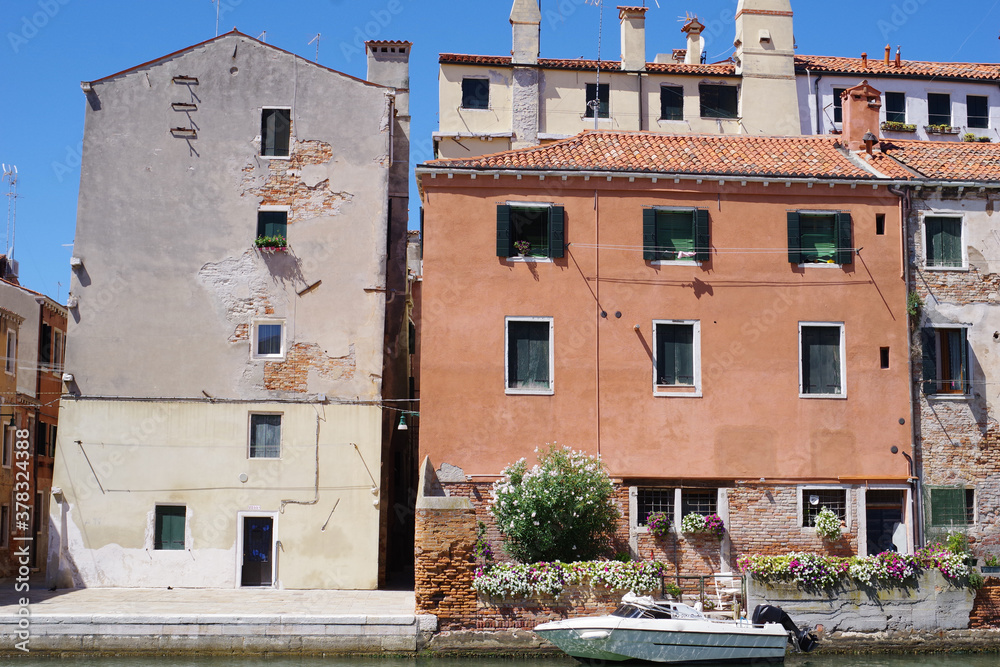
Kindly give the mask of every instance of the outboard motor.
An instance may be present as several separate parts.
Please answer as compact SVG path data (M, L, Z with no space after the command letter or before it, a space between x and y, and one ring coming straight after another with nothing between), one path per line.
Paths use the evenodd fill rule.
M757 625L762 625L766 623L779 623L789 632L789 642L796 650L807 653L813 650L819 642L818 637L807 627L800 630L788 615L779 607L768 605L757 605L752 616L752 624Z

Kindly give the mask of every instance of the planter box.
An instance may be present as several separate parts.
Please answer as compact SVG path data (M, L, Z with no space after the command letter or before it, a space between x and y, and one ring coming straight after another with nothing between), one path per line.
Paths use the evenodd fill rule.
M917 129L916 125L908 124L900 124L885 122L880 124L880 130L888 132L915 133Z
M983 575L988 575L1000 577L1000 566L981 566L980 570Z
M951 127L941 128L939 127L925 126L925 130L929 134L955 135L959 134L960 130L959 128Z
M276 247L266 246L255 246L256 250L265 253L285 252L291 249L287 246Z

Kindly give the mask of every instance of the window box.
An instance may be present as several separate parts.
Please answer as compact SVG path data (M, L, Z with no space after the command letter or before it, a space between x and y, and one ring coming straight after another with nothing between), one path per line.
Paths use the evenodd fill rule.
M256 249L264 253L284 252L289 250L286 238L279 236L261 236L255 240L254 245Z
M928 134L951 135L956 135L960 133L960 128L955 127L948 125L928 125L924 127Z
M908 124L900 122L889 121L881 122L880 129L883 131L900 132L915 133L917 129L917 126L913 124Z

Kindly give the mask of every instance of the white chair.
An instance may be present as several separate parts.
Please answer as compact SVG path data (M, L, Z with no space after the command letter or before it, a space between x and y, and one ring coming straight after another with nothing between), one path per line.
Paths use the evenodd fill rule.
M742 578L730 572L718 573L714 575L714 579L716 594L716 610L731 609L735 611L736 607L736 603L742 595Z

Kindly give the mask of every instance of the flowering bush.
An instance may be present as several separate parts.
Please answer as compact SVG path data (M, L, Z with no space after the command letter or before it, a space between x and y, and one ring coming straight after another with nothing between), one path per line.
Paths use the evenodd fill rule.
M530 248L530 242L523 240L519 240L514 242L514 246L517 252L523 255L527 253Z
M886 586L901 585L915 578L917 573L918 563L915 557L894 552L885 552L866 558L854 557L849 560L849 576L859 583L871 586L881 585Z
M712 533L721 538L725 530L724 523L721 517L717 514L712 514L705 516L692 512L683 517L681 524L682 531L686 533Z
M481 559L489 566L494 560L492 546L488 540L486 523L479 521L477 525L477 539L475 547L475 554L477 559Z
M831 541L835 541L841 538L842 532L841 521L835 512L826 507L822 507L820 511L816 516L814 524L819 535Z
M481 568L477 570L473 586L477 592L495 598L521 598L531 595L559 595L567 585L587 585L604 586L611 590L641 593L659 591L664 567L662 563L646 561L623 562L617 561L590 561L573 563L545 562L530 564L513 564L499 563L487 568Z
M935 568L942 572L945 576L951 579L965 578L969 576L970 570L966 560L968 553L956 553L938 545L932 545L919 550L916 556L922 565Z
M620 513L614 501L614 488L601 461L597 458L567 447L559 448L554 444L544 451L537 450L539 463L529 470L524 458L503 470L503 478L494 484L491 510L503 538L505 551L521 563L545 561L574 561L587 560L603 555L608 551L611 535Z
M672 522L670 516L664 512L653 512L648 515L646 523L650 534L658 538L662 538L669 534L672 526Z

